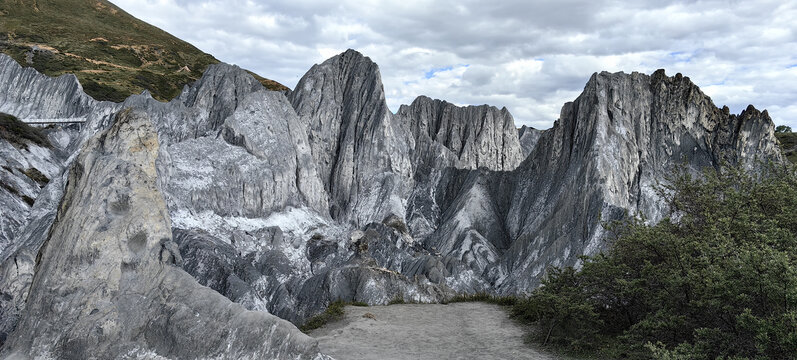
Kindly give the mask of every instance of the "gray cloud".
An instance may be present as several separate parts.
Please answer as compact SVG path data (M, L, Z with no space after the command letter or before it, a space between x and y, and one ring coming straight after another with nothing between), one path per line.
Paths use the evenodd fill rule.
M561 105L577 96L592 73L600 71L651 72L664 67L669 75L681 72L696 82L719 106L728 105L736 113L751 104L768 109L777 124L788 124L797 130L797 21L797 3L771 0L751 1L721 0L665 1L650 0L627 2L613 0L499 1L439 1L417 0L377 1L344 0L328 1L286 0L115 0L117 6L185 40L225 62L234 63L292 87L311 66L348 48L355 48L379 63L390 108L395 111L401 103L410 103L417 95L426 95L459 104L489 104L510 109L518 123L547 129L558 116Z

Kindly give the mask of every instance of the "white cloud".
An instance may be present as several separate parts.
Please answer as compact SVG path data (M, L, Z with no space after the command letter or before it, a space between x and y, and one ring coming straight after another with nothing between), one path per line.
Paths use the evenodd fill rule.
M797 3L772 0L749 2L720 0L619 2L611 0L488 1L474 0L442 1L420 0L369 1L349 0L327 1L289 0L116 0L117 6L191 43L223 61L237 64L292 87L312 65L352 47L379 63L389 106L394 112L400 104L409 103L418 95L440 98L456 104L489 104L510 109L518 125L525 124L547 129L558 116L562 103L575 99L592 73L600 71L651 72L664 67L670 75L680 72L694 80L719 106L726 105L738 113L750 103L768 109L775 122L797 128L797 27Z

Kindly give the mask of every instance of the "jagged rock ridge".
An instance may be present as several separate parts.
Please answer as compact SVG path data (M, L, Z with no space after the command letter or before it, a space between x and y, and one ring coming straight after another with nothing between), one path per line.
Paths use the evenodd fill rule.
M522 150L524 159L533 151L543 131L524 125L518 129L518 133L520 145Z
M157 186L168 208L170 251L182 258L181 266L198 281L250 310L267 311L299 324L335 299L382 304L397 296L416 301L438 301L456 292L488 291L506 293L527 292L537 284L547 265L573 265L579 255L592 253L603 246L598 214L606 221L639 211L655 222L663 209L652 187L683 160L693 171L725 161L756 167L755 157L780 160L769 117L751 108L736 117L717 107L687 78L623 73L593 75L579 98L563 107L560 119L550 130L516 129L508 110L485 106L459 107L423 96L393 114L388 112L377 65L355 51L348 51L312 68L288 95L264 91L243 69L223 64L211 66L201 79L168 104L155 101L148 94L136 95L119 104L90 102L70 109L72 103L59 101L57 78L21 84L8 75L23 71L13 63L0 67L0 79L7 79L13 92L0 107L25 118L47 111L84 116L89 120L73 138L57 168L69 166L81 143L114 124L113 115L128 107L150 118L158 135ZM47 236L63 192L64 175L60 175L36 197L34 216L19 216L19 226L1 259L0 331L8 332L27 311L36 255ZM33 112L20 93L56 94ZM68 95L81 100L80 91ZM108 257L121 261L119 253ZM126 191L123 184L113 191Z
M457 162L445 165L471 169L484 168L491 170L513 170L522 160L518 138L515 132L514 120L506 108L499 109L485 105L479 106L458 107L442 100L435 100L422 96L415 99L411 105L400 107L397 114L410 128L416 143L415 156L422 157L430 155L426 143L440 143Z

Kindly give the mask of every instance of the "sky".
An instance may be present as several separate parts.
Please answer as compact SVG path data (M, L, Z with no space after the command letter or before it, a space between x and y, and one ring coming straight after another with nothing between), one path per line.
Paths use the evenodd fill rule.
M389 107L394 113L401 104L408 104L419 95L446 100L457 105L491 105L509 108L517 126L526 125L541 129L551 128L565 102L575 100L592 74L601 71L650 73L662 67L671 76L679 72L691 78L719 106L727 105L737 114L750 104L768 110L776 125L797 126L797 1L762 1L710 0L684 1L640 0L636 1L598 0L581 1L481 0L436 1L414 0L382 1L345 0L325 1L296 0L110 0L125 11L184 40L224 62L235 64L293 88L308 68L352 47L378 63Z

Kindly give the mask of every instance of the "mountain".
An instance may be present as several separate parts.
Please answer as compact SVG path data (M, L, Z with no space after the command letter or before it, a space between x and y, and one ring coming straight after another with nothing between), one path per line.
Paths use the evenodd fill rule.
M219 63L214 57L175 37L128 14L106 0L67 0L49 1L27 0L0 0L0 52L10 56L23 66L30 66L43 73L52 76L70 73L76 75L87 94L98 100L122 101L129 96L147 90L158 100L167 101L179 94L183 86L197 80L210 64ZM253 74L265 86L272 90L287 90L286 86Z
M543 131L524 125L518 129L518 133L519 139L523 153L524 158L528 156L534 148L539 140Z
M524 294L536 287L549 265L576 265L581 254L593 254L606 247L607 235L599 222L640 214L655 223L666 210L656 190L678 166L695 173L724 163L739 164L754 172L763 160L784 163L769 115L750 106L738 116L718 107L682 74L595 73L579 97L563 106L559 120L549 130L516 129L510 111L489 106L458 107L445 101L420 97L394 114L388 112L378 66L361 53L349 50L311 68L292 92L270 92L245 70L226 64L214 64L169 102L159 102L147 93L132 95L122 102L98 101L85 94L74 75L49 78L0 54L0 112L20 119L78 119L81 123L38 129L50 147L22 135L0 142L0 230L0 356L22 353L54 357L116 357L126 354L174 357L324 357L295 327L336 300L385 304L398 297L407 301L440 302L458 293ZM251 345L266 327L273 329L265 343ZM245 329L246 334L225 332L221 329ZM33 168L50 180L39 182Z

